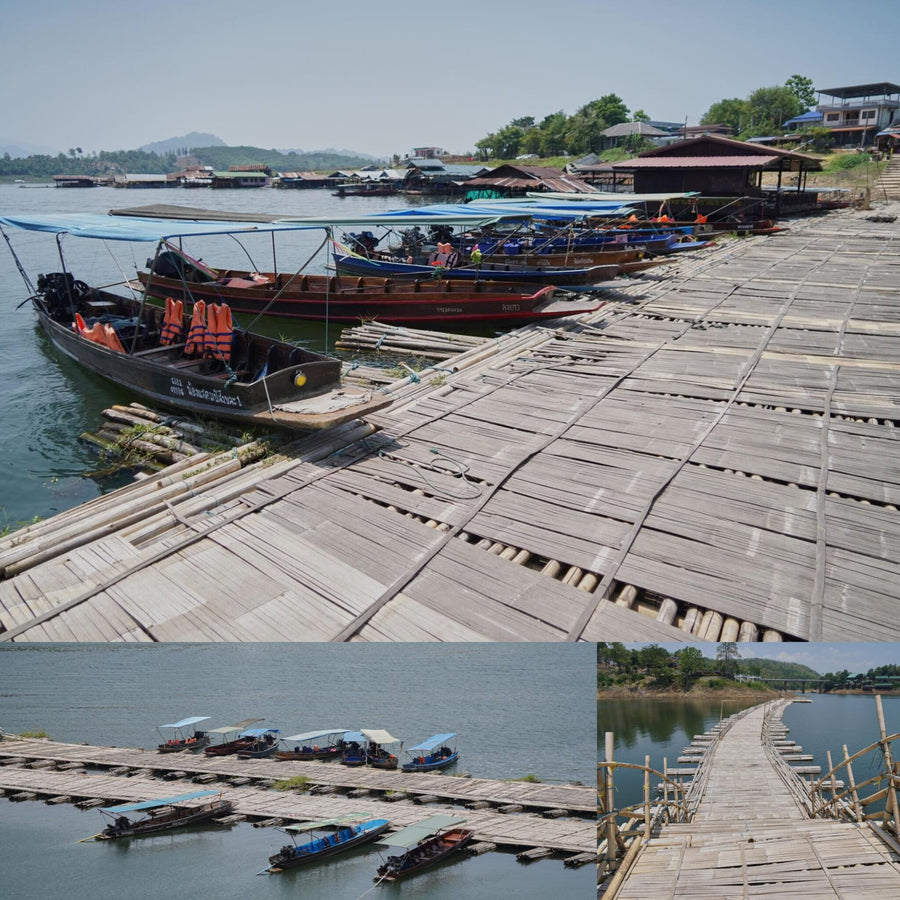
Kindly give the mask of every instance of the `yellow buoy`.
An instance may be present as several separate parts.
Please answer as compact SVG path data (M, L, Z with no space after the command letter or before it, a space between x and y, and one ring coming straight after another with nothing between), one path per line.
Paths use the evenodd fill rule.
M302 372L298 372L294 379L294 384L298 387L302 387L306 384L307 380L305 373L301 371Z

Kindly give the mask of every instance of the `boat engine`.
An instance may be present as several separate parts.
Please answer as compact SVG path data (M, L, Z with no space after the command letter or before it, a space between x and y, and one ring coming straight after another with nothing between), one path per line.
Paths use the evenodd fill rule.
M58 272L46 274L39 274L37 281L38 291L43 300L44 306L51 318L62 321L73 319L75 312L84 312L87 302L96 296L96 291L88 286L83 282L75 279L70 272Z

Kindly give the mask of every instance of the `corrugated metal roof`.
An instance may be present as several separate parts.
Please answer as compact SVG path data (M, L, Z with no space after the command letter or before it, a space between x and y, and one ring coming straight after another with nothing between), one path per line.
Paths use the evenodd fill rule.
M663 136L668 133L643 122L627 122L614 125L601 132L604 137L617 137L638 134L645 136Z
M722 156L681 156L636 158L612 164L614 169L663 168L748 168L763 167L777 161L779 157L775 155L724 155Z

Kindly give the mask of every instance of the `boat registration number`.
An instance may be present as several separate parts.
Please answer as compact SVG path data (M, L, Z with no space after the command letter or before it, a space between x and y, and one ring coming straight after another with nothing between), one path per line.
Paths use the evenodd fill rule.
M502 308L503 312L517 312L521 310L520 304L509 304L503 303Z

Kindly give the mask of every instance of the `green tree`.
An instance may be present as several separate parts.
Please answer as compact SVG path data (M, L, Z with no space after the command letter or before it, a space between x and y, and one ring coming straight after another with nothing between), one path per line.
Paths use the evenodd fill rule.
M706 660L699 648L689 645L675 654L678 664L678 683L682 690L688 690L695 680L706 671L707 665Z
M747 101L750 120L750 130L758 135L780 133L784 122L788 119L800 114L803 110L801 102L788 87L775 87L759 88L751 94Z
M650 118L648 114L642 110L636 110L632 115L632 121L638 122L642 122L646 123L650 121Z
M737 670L737 661L740 656L736 642L723 642L718 645L716 656L717 665L716 666L717 672L731 678L733 678Z
M541 134L540 149L540 154L545 157L558 156L567 150L567 139L568 119L562 110L545 117L538 126Z
M750 116L747 100L733 98L719 101L713 104L700 119L700 125L722 124L729 126L735 134L743 133L745 125L749 126Z
M607 126L618 124L629 120L629 111L623 100L617 94L607 94L587 105L594 110L596 114L607 122Z
M796 74L789 77L785 83L785 87L793 93L802 106L804 111L811 109L815 106L815 94L813 81L809 78Z

